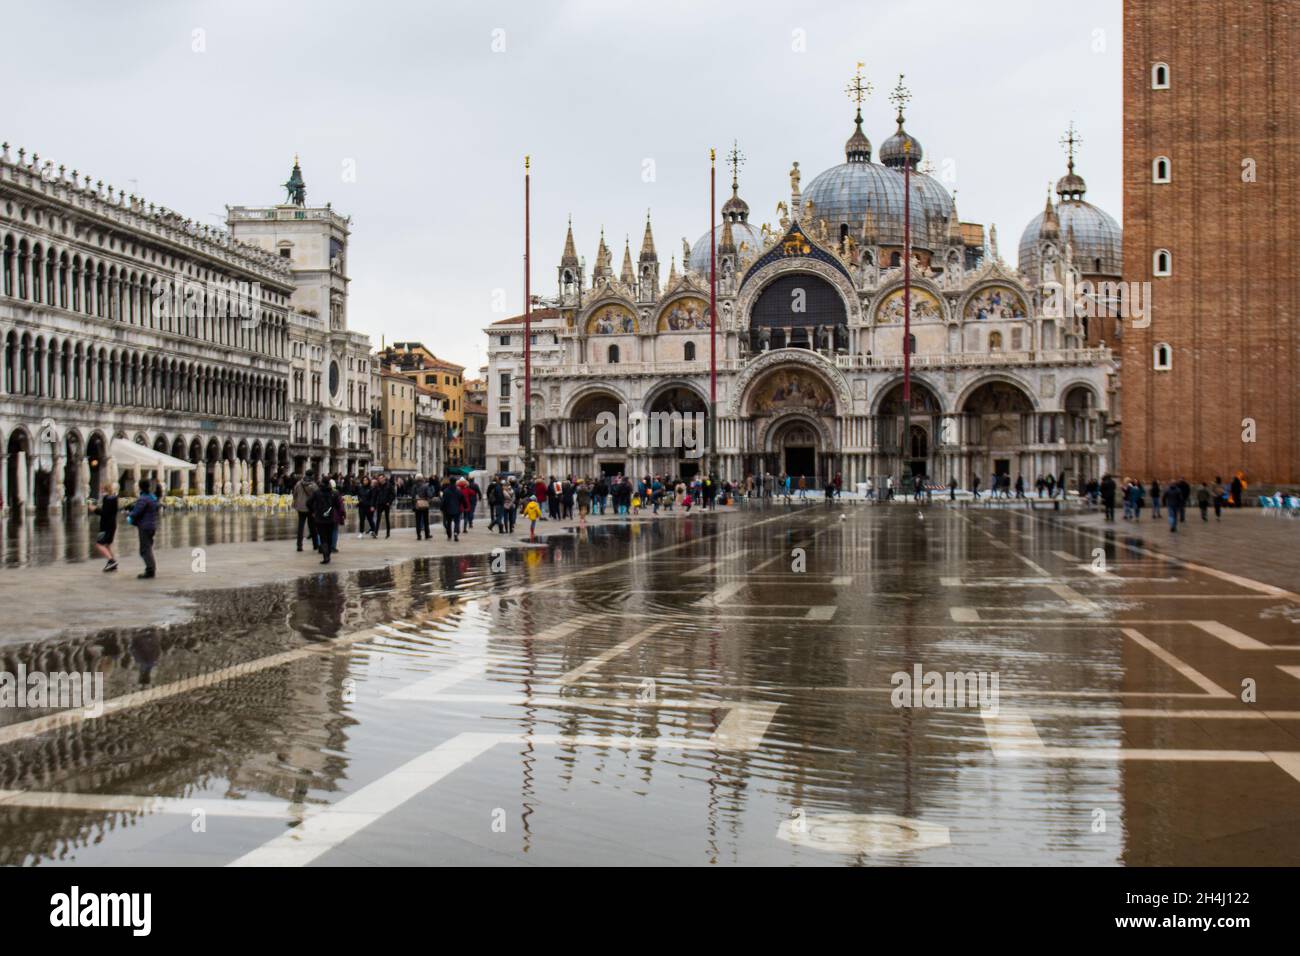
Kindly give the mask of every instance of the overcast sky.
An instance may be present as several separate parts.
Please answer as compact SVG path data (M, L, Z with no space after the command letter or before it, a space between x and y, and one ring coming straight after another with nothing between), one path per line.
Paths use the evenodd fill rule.
M708 149L738 142L746 158L740 190L756 223L776 220L775 203L788 197L790 163L799 160L804 189L818 172L841 162L854 111L844 91L859 60L875 90L862 109L873 152L895 128L888 93L902 71L913 94L907 125L941 173L951 170L961 219L997 226L1000 252L1013 263L1020 233L1066 164L1058 139L1072 119L1084 137L1077 161L1092 202L1121 218L1121 12L1119 0L1085 4L1065 0L745 2L408 2L117 2L98 4L47 1L5 5L7 87L0 138L211 225L224 218L224 205L279 203L295 152L301 155L309 205L329 203L352 218L350 325L380 340L416 339L474 371L486 360L484 325L522 310L522 158L533 155L533 291L553 295L568 214L590 275L602 224L618 271L627 234L635 256L650 208L664 277L684 235L693 242L708 229ZM719 165L719 202L727 196L728 173Z

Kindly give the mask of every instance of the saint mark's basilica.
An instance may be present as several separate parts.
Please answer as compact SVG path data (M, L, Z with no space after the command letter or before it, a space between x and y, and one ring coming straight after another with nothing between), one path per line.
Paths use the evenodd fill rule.
M859 105L843 162L803 183L797 161L790 172L790 195L777 204L778 224L756 226L740 193L738 149L727 156L733 180L717 228L717 474L733 480L759 471L825 477L840 473L847 489L870 478L919 474L968 486L976 475L987 488L993 475L1066 475L1071 484L1101 475L1116 461L1118 365L1111 347L1120 330L1114 319L1061 318L1046 306L1056 281L1119 281L1122 260L1121 229L1111 216L1084 200L1086 184L1074 168L1075 135L1068 134L1069 168L1021 237L1017 269L999 256L995 229L960 221L952 194L928 171L921 142L905 130L901 81L896 91L897 129L875 150L862 128L860 76L850 88ZM534 452L542 474L694 474L702 460L676 448L602 447L598 417L602 411L708 413L710 232L672 256L665 277L648 216L638 257L625 245L619 273L602 232L590 279L576 250L571 222L558 267L558 295L534 304L531 412ZM523 316L489 325L488 469L522 470ZM912 404L910 434L903 433L904 172L910 176Z

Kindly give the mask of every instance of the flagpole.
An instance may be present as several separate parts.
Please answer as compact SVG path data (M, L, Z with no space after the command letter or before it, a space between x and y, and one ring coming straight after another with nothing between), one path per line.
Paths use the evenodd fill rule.
M525 451L524 464L524 478L526 482L531 482L534 469L531 428L531 306L530 283L530 157L525 155L525 210L524 289L525 306L524 315L524 388L523 403L524 447Z
M904 407L904 425L900 460L907 463L910 458L910 434L911 412L910 387L911 352L910 319L910 295L911 291L910 244L910 138L904 136L904 183L905 187L904 210L904 333L903 341L904 359L903 399ZM901 473L901 479L905 481L908 475Z
M710 148L710 218L711 222L710 243L710 408L708 421L709 443L709 473L716 473L717 437L717 428L716 415L717 410L716 321L716 300L717 288L716 265L716 177L715 150Z

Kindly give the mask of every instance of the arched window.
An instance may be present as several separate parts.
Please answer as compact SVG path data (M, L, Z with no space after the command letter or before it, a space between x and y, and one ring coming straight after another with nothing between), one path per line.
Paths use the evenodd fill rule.
M1172 366L1172 348L1166 343L1158 343L1154 349L1154 357L1153 366L1155 370L1166 371L1171 370Z
M1153 258L1153 274L1156 276L1167 276L1171 275L1171 253L1166 249L1159 249L1155 251Z
M694 342L687 342L684 346L684 359L687 361L694 361L696 357L696 347Z
M1152 168L1152 177L1153 183L1160 184L1165 184L1171 182L1171 164L1169 158L1164 156L1159 156L1153 161Z
M910 354L916 354L917 344L915 334L909 334L908 337L907 347Z
M620 359L620 353L618 345L610 345L608 348L608 360L609 364L618 364Z
M890 266L895 267L901 265L901 254L898 252L893 252L890 256Z
M1169 68L1167 64L1163 62L1158 62L1152 65L1151 80L1151 88L1155 90L1169 89Z
M992 331L989 335L989 351L1002 351L1002 336L1000 332L996 331Z

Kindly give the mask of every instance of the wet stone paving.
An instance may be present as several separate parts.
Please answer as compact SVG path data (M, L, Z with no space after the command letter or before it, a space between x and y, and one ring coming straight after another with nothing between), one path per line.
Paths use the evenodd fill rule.
M106 713L0 710L0 863L9 865L756 864L911 864L1282 865L1300 860L1300 598L1285 584L1297 552L1275 554L1278 577L1268 581L1171 554L1163 525L1107 528L1048 510L820 504L747 506L730 513L609 521L580 531L552 528L539 545L492 553L421 557L363 571L303 567L301 578L191 595L193 614L164 626L112 629L62 640L0 643L4 670L93 670L105 676ZM292 550L288 518L260 520L246 547ZM83 559L83 545L65 544L8 560L0 575L27 573L15 565ZM1185 532L1249 544L1245 514ZM96 578L74 597L94 601ZM201 534L172 532L178 547Z

